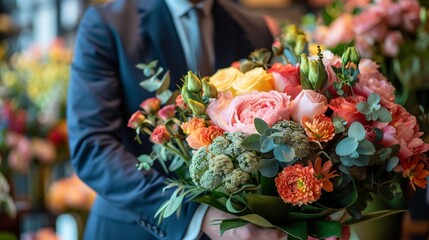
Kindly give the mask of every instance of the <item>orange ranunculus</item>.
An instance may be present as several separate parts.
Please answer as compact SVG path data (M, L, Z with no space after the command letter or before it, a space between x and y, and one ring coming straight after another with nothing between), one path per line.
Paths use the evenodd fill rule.
M200 128L206 127L204 119L193 117L195 118L193 118L187 122L182 123L181 126L182 129L185 134L190 134L194 131Z
M335 128L331 119L322 114L323 115L318 115L312 120L311 120L306 116L303 117L301 121L309 140L315 142L315 141L320 142L327 142L332 139L335 135Z
M314 168L315 174L317 179L318 179L322 182L323 186L322 187L325 191L330 192L334 191L333 190L333 185L330 181L329 179L337 176L339 175L335 173L335 170L334 170L330 172L331 169L333 165L332 161L327 161L322 165L322 159L319 157L315 160L314 167L312 162L310 160L308 163L311 168Z
M312 167L308 166L305 167L299 164L294 164L296 165L289 166L283 169L283 171L275 178L275 182L277 190L280 196L284 202L289 203L300 206L304 204L308 204L318 200L321 195L321 189L323 185L321 181L316 178L314 169Z
M194 131L192 131L188 137L186 139L190 147L194 149L198 149L204 146L207 146L211 144L214 138L219 137L217 136L223 135L224 131L220 128L218 126L212 125L213 126L199 128Z

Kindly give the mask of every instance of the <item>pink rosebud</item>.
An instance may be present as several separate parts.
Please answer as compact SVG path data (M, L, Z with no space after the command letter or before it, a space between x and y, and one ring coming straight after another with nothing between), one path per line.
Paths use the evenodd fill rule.
M175 116L175 105L173 104L169 105L167 105L163 107L163 108L158 111L158 115L161 119L165 121L166 120Z
M169 141L170 141L170 135L167 130L165 126L166 125L158 125L153 131L150 137L150 141L156 144L163 144Z
M182 95L178 95L175 101L176 106L177 106L182 109L187 109L188 107L186 103L184 101Z
M382 53L389 57L396 57L400 49L400 45L401 45L403 41L403 37L400 31L390 31L387 35L382 45Z
M142 108L146 114L152 114L156 112L160 109L161 105L161 100L155 97L154 97L145 100L140 104L140 108Z
M140 110L138 110L132 115L128 122L128 127L135 129L141 125L145 120L146 118Z
M302 90L300 94L293 100L290 106L291 118L295 121L301 123L301 120L305 115L311 122L316 115L321 115L325 113L328 107L327 102L327 98L323 95L312 90Z

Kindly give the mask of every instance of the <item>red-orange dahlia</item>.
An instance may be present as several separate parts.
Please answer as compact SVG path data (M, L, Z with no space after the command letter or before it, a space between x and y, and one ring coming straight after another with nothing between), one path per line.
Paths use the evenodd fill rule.
M335 128L331 119L322 114L323 115L319 115L315 116L313 120L311 120L307 117L305 115L302 119L302 124L308 137L309 141L327 142L333 138L335 134Z
M182 123L181 126L182 129L185 134L189 134L194 131L200 128L202 128L206 126L205 124L205 120L204 119L193 117L195 118L193 118L187 122Z
M299 206L308 204L318 200L321 195L321 190L323 185L321 181L316 178L314 169L312 167L308 166L305 167L299 164L296 164L291 166L284 168L282 172L275 178L275 182L277 190L280 196L284 202Z
M214 138L219 137L217 136L223 135L224 131L224 130L217 126L213 125L208 127L203 127L191 132L191 133L186 139L190 147L194 149L198 149L204 146L207 146L211 144Z

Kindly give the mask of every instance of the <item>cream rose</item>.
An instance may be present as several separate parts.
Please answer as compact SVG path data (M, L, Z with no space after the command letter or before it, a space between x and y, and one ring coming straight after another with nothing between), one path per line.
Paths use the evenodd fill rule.
M259 67L258 67L247 72L242 76L235 81L232 86L235 91L239 95L250 92L251 91L256 90L260 92L267 92L271 90L274 90L274 86L272 85L273 79L272 75L267 73L263 68Z
M239 78L244 75L243 74L242 72L237 69L233 67L231 67L227 68L219 69L214 75L210 77L210 83L211 83L215 86L218 91L222 91L233 90L232 87L233 83L235 82L237 78Z

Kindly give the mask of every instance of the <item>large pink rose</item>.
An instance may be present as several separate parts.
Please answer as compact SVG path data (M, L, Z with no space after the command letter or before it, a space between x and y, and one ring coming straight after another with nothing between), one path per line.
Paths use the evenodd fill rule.
M284 65L280 63L276 63L267 71L273 75L273 84L276 90L280 92L285 92L286 89L298 87L300 84L300 75L299 68L290 64L288 64Z
M253 92L235 97L224 109L225 105L217 103L218 99L209 104L207 113L214 124L222 128L227 132L234 132L238 131L247 134L252 134L257 132L254 126L254 118L260 118L266 122L269 126L281 120L289 119L289 111L290 97L286 93L282 93L275 91L270 91L268 92ZM221 110L217 112L215 109Z
M300 123L302 118L305 116L311 121L315 116L324 114L328 108L327 103L327 98L323 95L312 90L302 90L300 94L293 100L290 107L291 117L296 122Z
M347 13L338 17L329 27L321 26L318 27L315 33L315 40L319 43L331 47L337 46L338 44L351 42L354 38L355 35L353 29L353 16Z
M331 108L334 112L334 116L337 116L343 118L346 122L347 120L347 125L350 126L353 122L357 121L363 124L364 125L366 125L365 115L361 114L356 108L356 106L359 102L367 100L365 99L367 98L360 96L350 96L346 98L343 97L339 97L331 100L329 104L329 108Z
M218 94L218 98L215 100L211 101L207 108L206 112L208 116L210 116L211 119L213 123L214 124L221 127L221 128L225 129L224 126L228 126L230 122L227 122L227 117L218 117L221 115L225 114L228 107L230 103L233 99L233 96L231 91L227 91L225 92L219 92Z

